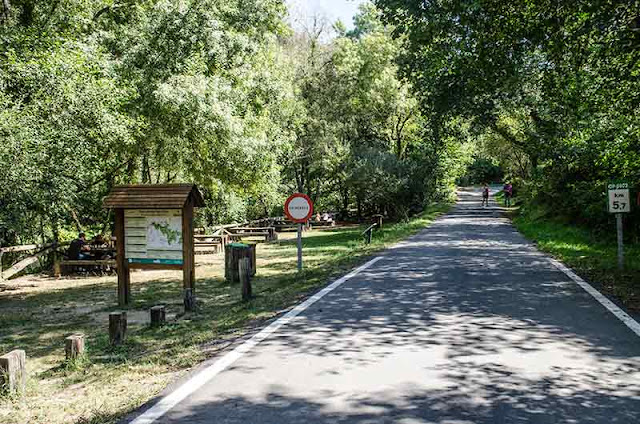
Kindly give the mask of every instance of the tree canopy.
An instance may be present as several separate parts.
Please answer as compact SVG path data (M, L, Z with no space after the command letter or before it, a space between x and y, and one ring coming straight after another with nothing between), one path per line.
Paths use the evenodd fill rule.
M355 29L326 37L331 30L320 18L308 31L294 32L286 22L287 9L283 0L71 0L65 1L3 0L0 17L0 190L0 245L62 238L79 229L108 232L113 218L101 207L101 199L113 185L123 183L195 182L203 189L208 205L198 216L200 226L279 214L285 197L294 190L310 194L321 210L340 212L346 217L382 212L401 218L443 195L463 167L442 166L448 160L458 161L455 139L437 140L411 83L401 76L398 60L406 54L404 41L392 38L392 27L381 22L379 9L366 3L355 21Z
M598 225L607 224L606 204L603 197L606 181L614 179L627 179L636 188L640 182L640 77L640 1L581 2L569 1L552 2L541 0L521 2L475 0L427 2L415 0L376 0L386 23L393 26L396 38L406 40L406 48L401 58L403 74L412 82L423 109L435 124L444 126L452 119L464 119L473 127L472 138L484 152L499 160L523 192L534 201L551 205L554 213Z

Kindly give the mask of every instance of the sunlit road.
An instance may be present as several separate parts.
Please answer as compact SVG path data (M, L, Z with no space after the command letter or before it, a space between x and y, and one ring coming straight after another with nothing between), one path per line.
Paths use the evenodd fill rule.
M555 267L520 236L495 206L481 209L479 193L463 193L457 207L426 230L384 254L382 259L321 299L156 421L160 423L306 423L387 423L410 424L427 423L458 424L481 423L640 423L640 338Z

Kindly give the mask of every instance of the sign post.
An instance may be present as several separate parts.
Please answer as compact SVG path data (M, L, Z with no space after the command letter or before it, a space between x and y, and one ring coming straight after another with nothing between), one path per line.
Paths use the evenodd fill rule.
M622 214L630 212L631 208L629 184L625 182L613 182L608 185L608 209L610 213L616 213L618 260L618 270L624 270L624 256L623 233L623 223Z
M313 204L311 200L307 195L300 193L294 193L285 201L284 212L288 219L298 224L297 234L298 262L298 271L302 271L302 225L311 218L313 211Z

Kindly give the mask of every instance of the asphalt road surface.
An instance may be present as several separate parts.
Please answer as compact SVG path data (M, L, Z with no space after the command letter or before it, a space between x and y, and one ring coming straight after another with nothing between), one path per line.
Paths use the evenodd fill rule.
M426 230L382 254L382 259L335 289L155 421L159 423L269 423L276 424L350 423L444 424L497 423L640 423L640 338L557 268L519 235L496 207L480 208L480 192L463 192L457 207Z

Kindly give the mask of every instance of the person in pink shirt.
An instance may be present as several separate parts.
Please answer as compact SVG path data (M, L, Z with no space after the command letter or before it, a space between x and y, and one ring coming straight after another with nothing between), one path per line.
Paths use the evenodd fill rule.
M511 201L513 193L513 187L511 183L506 183L503 188L504 195L505 199L505 206L510 207L511 205Z

